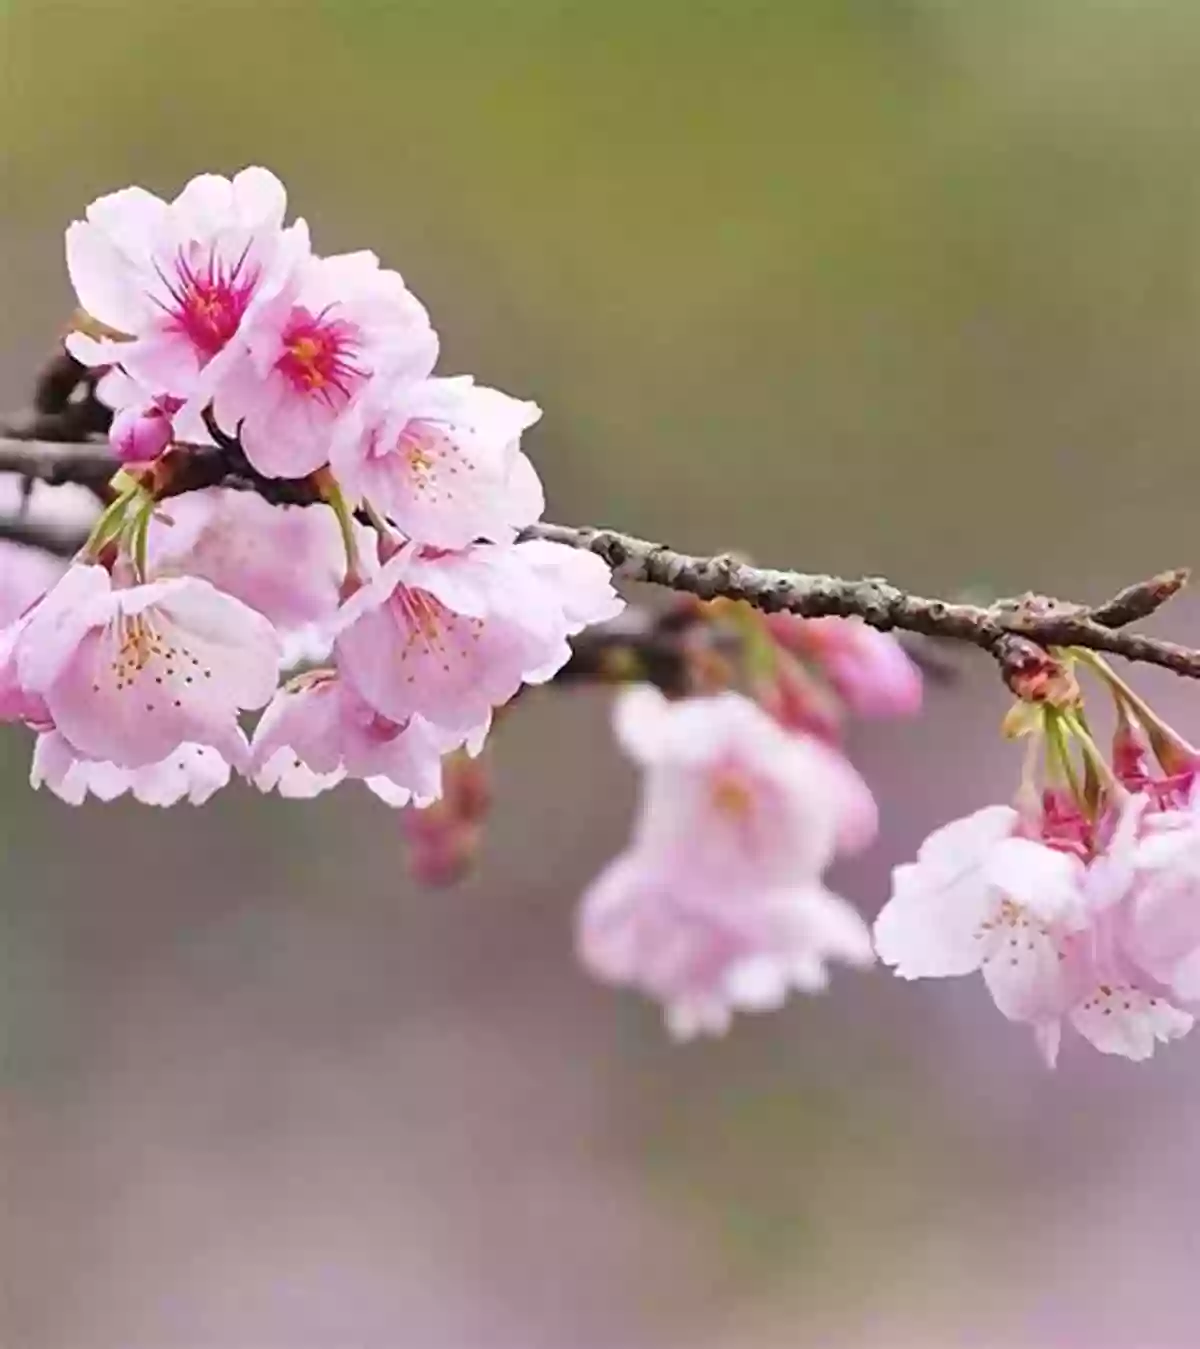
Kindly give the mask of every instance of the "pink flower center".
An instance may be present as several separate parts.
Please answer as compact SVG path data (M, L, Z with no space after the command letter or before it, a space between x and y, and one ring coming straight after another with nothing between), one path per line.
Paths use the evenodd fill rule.
M175 264L174 277L169 277L159 270L159 274L170 294L172 303L161 305L170 317L172 329L183 334L205 363L219 352L236 334L260 278L259 268L248 262L248 248L230 265L217 256L215 249L210 252L206 262L198 265L180 251Z
M361 333L356 324L329 316L329 308L315 316L302 306L297 306L292 312L282 334L284 352L275 365L298 393L320 397L328 406L335 409L349 400L357 386L368 377L369 372L358 364Z

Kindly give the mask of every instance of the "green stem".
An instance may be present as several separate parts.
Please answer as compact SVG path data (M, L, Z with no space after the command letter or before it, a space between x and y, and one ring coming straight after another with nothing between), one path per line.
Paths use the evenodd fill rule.
M129 537L129 550L138 580L144 583L148 578L147 554L149 526L155 503L148 500L139 509L135 516Z
M1079 741L1089 768L1093 770L1105 788L1118 797L1125 795L1125 789L1115 776L1107 760L1079 716L1072 711L1064 711L1060 715L1065 725Z
M348 576L356 576L359 572L359 558L357 538L355 534L353 516L343 492L331 474L323 474L320 484L321 496L334 512L341 536L346 558Z
M121 534L124 527L129 505L143 491L139 484L133 483L123 487L120 493L104 510L93 527L81 551L81 556L88 561L95 561L108 543ZM115 486L121 477L119 473L113 480Z
M1051 710L1046 718L1046 740L1047 746L1062 776L1066 781L1075 800L1081 809L1086 809L1086 799L1074 766L1071 761L1064 726L1063 714Z
M1163 742L1190 760L1200 759L1200 752L1159 716L1149 704L1096 653L1082 649L1074 649L1074 654L1093 669L1108 686L1115 699L1130 710L1150 735L1155 752L1161 759L1160 746Z

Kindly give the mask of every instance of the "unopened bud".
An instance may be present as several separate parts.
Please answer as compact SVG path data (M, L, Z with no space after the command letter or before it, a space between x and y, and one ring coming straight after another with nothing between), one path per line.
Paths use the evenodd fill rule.
M181 405L176 399L159 399L140 406L131 406L115 414L109 433L110 444L118 459L125 463L142 463L156 459L171 443L173 436L171 418Z

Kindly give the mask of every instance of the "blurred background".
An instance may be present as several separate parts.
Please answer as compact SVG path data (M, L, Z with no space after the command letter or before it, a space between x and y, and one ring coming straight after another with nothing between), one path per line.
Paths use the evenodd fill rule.
M397 820L364 793L287 807L235 788L202 811L66 807L25 787L30 745L20 733L0 737L0 1344L6 1349L855 1349L1163 1349L1192 1346L1200 1212L1200 1044L1195 1036L1141 1066L1103 1059L1072 1038L1053 1077L974 980L934 986L841 972L830 994L739 1025L727 1041L672 1048L653 1008L590 984L572 962L571 918L580 888L625 837L635 782L609 739L603 695L549 693L526 701L497 735L498 803L479 875L450 892L421 891L406 879ZM612 524L705 552L734 547L781 566L880 573L920 590L1052 590L1085 600L1196 554L1195 429L1200 420L1200 12L1194 0L286 0L0 0L0 397L15 407L70 305L61 232L95 195L135 181L170 196L194 173L264 163L282 175L323 252L374 247L429 304L443 336L444 362L545 406L529 448L549 487L551 518ZM838 879L870 917L885 899L888 872L936 822L1010 794L1018 765L995 731L1006 701L987 662L963 652L958 680L932 690L923 720L859 734L852 751L880 797L885 831L871 854ZM1149 674L1138 683L1197 735L1196 691ZM1200 641L1200 616L1185 598L1168 617L1173 636Z

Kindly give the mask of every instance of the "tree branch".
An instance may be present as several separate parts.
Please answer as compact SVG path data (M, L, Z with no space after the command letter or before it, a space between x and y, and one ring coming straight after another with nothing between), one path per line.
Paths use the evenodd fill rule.
M621 577L712 600L719 598L744 601L765 612L785 611L804 617L858 617L877 629L970 643L995 657L1010 683L1027 678L1040 659L1044 676L1051 648L1078 647L1164 668L1191 678L1200 678L1200 650L1123 630L1127 624L1149 617L1187 583L1187 570L1169 571L1130 586L1103 603L1090 607L1031 594L982 606L914 595L879 577L852 579L823 574L759 568L730 555L694 556L610 529L541 523L523 530L522 539L543 539L596 553ZM38 379L32 410L0 421L0 470L49 484L81 483L103 496L117 464L105 442L93 438L105 428L109 413L95 398L93 378L64 353L52 360ZM309 505L322 499L313 479L268 479L257 473L234 442L217 445L177 447L143 470L147 488L162 498L214 485L253 491L277 505ZM19 518L0 522L0 537L69 557L83 542ZM637 636L653 657L671 658L649 629ZM582 675L602 656L598 646L587 656L583 648L573 674Z

